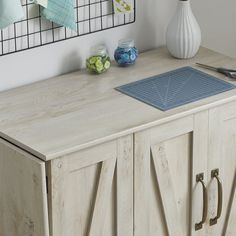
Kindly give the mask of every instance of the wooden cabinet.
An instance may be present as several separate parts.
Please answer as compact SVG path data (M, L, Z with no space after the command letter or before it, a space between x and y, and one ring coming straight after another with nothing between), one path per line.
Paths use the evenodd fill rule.
M190 208L191 204L190 200L191 192L190 177L192 173L191 169L192 149L192 144L193 138L192 134L193 128L193 116L173 122L167 125L153 128L137 133L135 137L135 199L134 197L135 206L134 210L135 214L135 236L152 235L188 235L190 222ZM173 127L179 127L177 129Z
M0 235L24 236L28 235L39 236L151 236L159 235L163 236L174 235L189 236L209 236L236 235L236 229L236 156L236 102L203 111L153 127L98 145L45 162L40 160L2 139L0 143L0 186L1 191L0 202Z
M207 149L207 121L207 112L203 112L195 116L191 116L140 132L135 135L135 156L134 160L135 172L135 184L134 209L135 221L134 236L153 235L197 235L191 226L192 222L199 223L202 216L197 214L200 209L192 207L192 196L196 189L196 175L203 173L206 178L207 169L206 165ZM200 197L193 203L200 205L203 199ZM198 161L201 157L201 162ZM193 210L195 211L193 216Z
M222 106L209 110L209 146L208 169L208 175L209 183L208 187L209 197L209 212L208 217L209 227L208 235L236 235L236 198L235 194L236 184L236 103L232 102ZM218 170L218 180L213 174L213 170ZM221 200L221 196L217 196L222 193L222 203ZM218 211L218 217L216 216ZM222 182L218 183L218 181Z
M0 236L236 236L236 89L164 112L114 90L115 87L185 66L195 66L196 62L218 66L223 64L231 67L236 66L236 61L202 47L197 56L190 60L175 60L169 56L166 47L141 54L135 66L127 68L112 67L108 73L95 77L82 71L0 93Z
M235 191L236 187L236 103L234 102L229 104L198 113L194 115L159 126L142 131L135 134L134 172L135 174L134 211L135 218L134 227L134 236L151 235L212 235L216 236L229 235L236 235L236 195ZM203 220L203 225L199 223Z
M0 236L43 236L49 236L48 206L47 205L46 178L45 169L45 162L42 161L1 139L0 140Z
M132 135L88 149L65 156L54 160L49 163L47 168L49 180L49 212L51 224L50 230L52 236L99 236L103 235L112 236L133 236L133 142Z
M103 235L110 236L133 236L133 136L129 135L110 142L64 156L46 163L41 161L21 150L1 140L0 145L0 187L1 191L0 200L0 236L7 236L99 236ZM46 190L46 182L48 182L48 194Z

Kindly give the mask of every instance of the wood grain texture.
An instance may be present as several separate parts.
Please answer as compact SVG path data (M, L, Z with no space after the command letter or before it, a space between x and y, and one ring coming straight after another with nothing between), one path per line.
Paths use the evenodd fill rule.
M112 184L115 170L116 162L116 158L111 158L102 162L101 172L100 173L98 186L96 194L96 198L92 215L92 219L90 224L90 228L88 236L99 236L104 234L103 232L106 215L108 206L108 202L109 196L112 190Z
M211 171L217 168L219 169L219 177L222 183L223 187L223 201L222 212L221 216L216 225L210 226L208 231L209 235L214 235L218 236L225 235L236 235L236 229L235 224L236 220L235 203L234 190L235 192L235 182L236 160L236 155L235 157L236 149L236 102L232 102L213 109L210 109L209 114L209 155L208 162L209 194L209 218L213 218L217 215L218 192L217 184L216 180L211 178Z
M135 141L134 145L135 149L134 157L134 235L136 236L151 235L149 226L151 218L150 213L150 207L149 200L151 187L150 182L150 136L149 130L145 131L135 133Z
M166 124L150 128L144 131L138 132L135 135L134 172L134 223L135 229L134 236L153 235L189 235L191 222L190 214L191 204L191 184L189 176L191 176L192 146L193 116L184 117L182 121L186 121L186 126L179 120L170 122L170 127L176 127L170 129ZM164 163L168 163L168 169L159 159L160 155ZM158 151L158 147L163 147L162 156Z
M0 139L0 236L49 236L48 213L45 168L45 163L19 149Z
M129 236L133 236L133 142L133 138L131 134L111 142L103 144L71 154L51 161L47 169L49 178L50 189L49 194L50 207L49 211L51 230L51 236L63 236L67 235L74 236L101 236L121 236L125 235Z
M232 236L236 235L236 201L236 168L235 170L235 176L232 190L231 195L232 193L231 198L229 202L228 209L228 215L226 225L225 223L224 231L223 231L225 236Z
M133 135L128 136L123 138L119 138L117 141L117 167L116 180L117 192L116 196L117 202L116 207L117 215L116 213L117 221L116 225L117 231L117 236L133 236L133 215L134 209L133 205L134 192L133 194L134 185L133 187L134 179L133 156Z
M162 204L166 222L168 233L170 235L183 235L183 234L180 221L181 220L177 207L177 202L175 198L175 194L174 189L173 182L171 178L171 173L165 151L165 145L162 143L159 144L151 147L151 151L154 163L155 172L157 177L157 180L161 197L160 200Z
M165 48L161 48L141 54L136 65L125 69L114 66L106 73L98 76L90 75L85 71L76 72L7 91L0 94L0 136L6 139L39 157L44 160L49 160L55 158L104 142L160 124L221 104L231 101L236 99L236 90L231 91L180 107L166 112L161 111L118 92L113 89L117 86L165 72L184 66L191 66L195 67L195 62L199 62L216 66L236 67L236 61L227 57L204 48L202 48L194 59L188 60L177 60L171 57ZM206 71L214 75L222 79L225 77L213 72Z
M208 221L203 226L203 228L197 231L195 229L195 224L200 222L202 218L203 208L202 186L196 182L196 176L201 173L205 174L204 175L204 182L207 187L209 179L208 178L208 168L207 164L208 160L208 143L209 127L209 123L208 110L199 113L194 116L194 124L193 141L193 145L192 149L193 155L191 166L192 166L191 183L192 181L192 209L191 216L192 214L191 229L191 235L198 236L207 235L207 231Z

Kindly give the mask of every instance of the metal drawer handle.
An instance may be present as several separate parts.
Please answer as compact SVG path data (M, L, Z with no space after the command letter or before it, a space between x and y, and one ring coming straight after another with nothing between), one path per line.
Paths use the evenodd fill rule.
M218 191L218 201L217 216L215 218L211 218L210 220L210 224L211 226L217 224L217 220L221 217L223 201L223 189L222 184L219 178L219 169L214 169L216 170L212 170L211 174L211 178L214 179L214 177L217 181Z
M195 231L202 229L203 225L206 221L208 208L208 200L207 189L205 184L203 180L204 180L204 175L203 173L196 175L196 181L197 183L201 183L203 191L203 209L202 218L201 222L195 224Z

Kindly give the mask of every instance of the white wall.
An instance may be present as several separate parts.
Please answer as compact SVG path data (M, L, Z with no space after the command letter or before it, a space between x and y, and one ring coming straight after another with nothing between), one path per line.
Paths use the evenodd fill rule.
M214 50L221 52L230 56L236 58L236 0L192 0L192 7L195 15L201 27L202 31L203 41L203 45Z
M0 57L0 91L47 78L78 69L84 66L84 62L90 47L95 44L101 43L105 43L112 55L119 38L129 37L133 37L136 41L138 47L141 51L165 44L165 35L166 27L176 8L177 0L137 0L137 19L136 23L131 25L113 29L98 33L65 41L34 49L6 56ZM192 0L193 10L201 26L203 35L203 45L205 46L232 56L236 58L236 48L235 44L236 40L236 13L235 15L236 4L236 0L229 0L225 1L219 0Z
M170 8L174 9L172 0L137 0L137 23L117 28L65 41L38 48L25 51L6 56L0 57L0 90L4 90L50 77L78 69L84 66L85 59L91 46L100 43L106 43L111 55L117 45L117 41L121 38L128 37L133 37L136 41L138 47L141 51L164 44L164 34L167 22L168 22L171 15Z

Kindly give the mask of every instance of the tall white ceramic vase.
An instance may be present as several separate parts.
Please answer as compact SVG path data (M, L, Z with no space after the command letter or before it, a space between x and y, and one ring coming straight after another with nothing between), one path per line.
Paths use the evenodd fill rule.
M167 29L166 37L166 41L167 47L170 53L176 58L185 59L194 57L197 53L199 49L201 42L201 31L199 26L195 18L191 9L190 0L179 0L176 12Z

